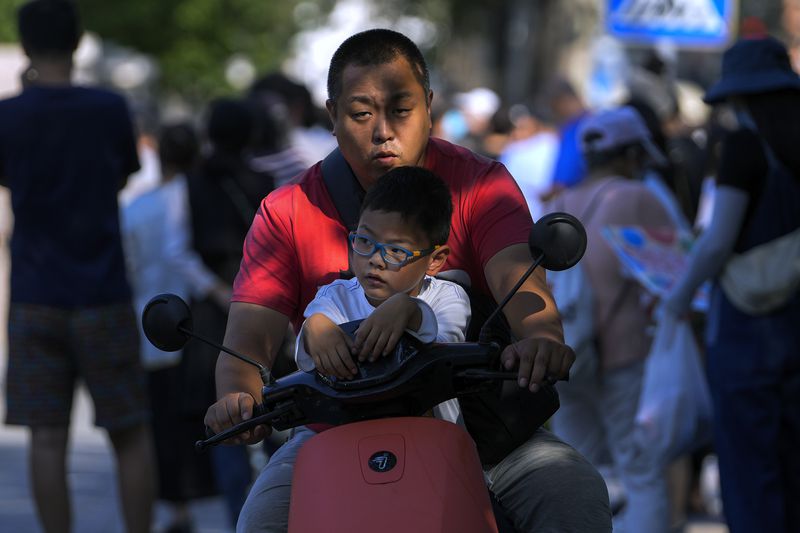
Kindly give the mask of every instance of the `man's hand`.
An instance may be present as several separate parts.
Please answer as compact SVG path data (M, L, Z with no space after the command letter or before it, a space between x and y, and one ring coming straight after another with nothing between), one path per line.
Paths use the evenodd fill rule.
M303 327L303 340L306 351L312 358L318 371L326 375L331 375L341 379L350 379L359 372L351 354L353 343L352 339L333 322L323 314L315 313L307 319Z
M395 347L400 338L406 329L418 330L421 324L422 316L419 306L411 297L404 293L397 293L389 298L376 308L374 312L360 324L356 332L353 353L357 355L360 361L368 360L373 362L379 357L388 355Z
M542 338L527 338L507 346L501 355L501 362L506 370L512 370L518 367L518 383L520 387L528 387L531 392L538 392L542 383L554 384L557 379L564 379L568 377L569 369L574 362L576 357L574 351L567 345L550 339Z
M224 396L209 408L204 419L204 424L216 434L252 417L256 401L249 393L241 393L231 393ZM272 432L272 427L261 425L225 441L224 444L254 444L261 441Z

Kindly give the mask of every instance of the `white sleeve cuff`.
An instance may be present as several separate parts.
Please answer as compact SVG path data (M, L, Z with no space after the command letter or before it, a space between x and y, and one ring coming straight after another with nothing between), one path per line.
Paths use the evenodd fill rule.
M413 298L419 307L422 314L422 319L418 331L414 331L407 329L405 331L425 344L433 342L436 338L438 331L438 326L436 316L432 308L425 302L418 298Z
M304 322L296 338L295 347L295 353L294 358L297 365L300 370L308 372L315 369L315 363L305 349L304 342L304 332L305 322Z

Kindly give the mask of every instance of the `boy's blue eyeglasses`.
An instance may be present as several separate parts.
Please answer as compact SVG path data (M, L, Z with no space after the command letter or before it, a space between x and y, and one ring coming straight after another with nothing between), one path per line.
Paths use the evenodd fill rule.
M385 243L380 243L367 236L353 232L349 234L349 238L352 250L359 255L367 257L372 256L378 249L382 258L387 264L395 266L403 266L411 260L429 255L441 246L437 245L430 248L422 250L410 250L393 244Z

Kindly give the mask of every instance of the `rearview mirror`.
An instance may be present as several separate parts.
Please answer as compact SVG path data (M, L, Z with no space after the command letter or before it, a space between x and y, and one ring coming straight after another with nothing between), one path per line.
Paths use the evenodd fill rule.
M161 294L152 298L146 305L142 314L142 325L146 337L158 349L169 352L177 351L184 347L190 336L183 331L191 333L192 329L192 319L190 310L186 302L176 295L172 294Z
M557 271L569 269L578 263L584 254L587 244L587 237L584 227L578 219L571 214L558 212L544 215L533 226L529 235L529 247L533 258L545 254L541 264L546 270Z

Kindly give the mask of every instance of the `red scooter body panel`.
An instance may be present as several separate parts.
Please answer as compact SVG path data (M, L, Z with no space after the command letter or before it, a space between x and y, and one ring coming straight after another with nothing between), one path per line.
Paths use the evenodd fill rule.
M396 533L498 533L482 469L474 443L464 429L454 424L432 418L404 417L373 420L342 425L323 432L310 439L299 452L294 471L289 522L289 533L354 533L365 532Z

